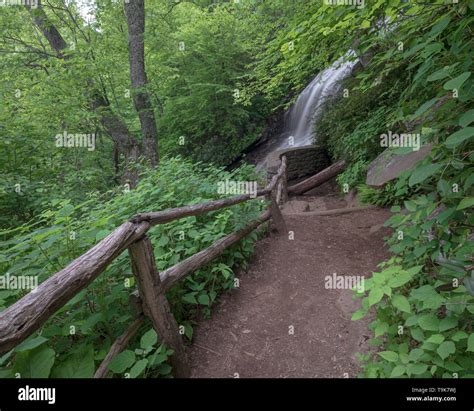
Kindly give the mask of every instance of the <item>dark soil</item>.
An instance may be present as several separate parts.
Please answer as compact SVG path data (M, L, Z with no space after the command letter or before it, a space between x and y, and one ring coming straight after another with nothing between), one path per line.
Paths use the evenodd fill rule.
M356 352L366 352L369 335L366 321L350 321L351 315L358 308L359 300L353 300L351 290L325 289L325 277L334 274L368 277L388 255L382 239L389 232L380 226L391 214L385 209L371 209L338 216L285 215L288 229L294 232L294 240L273 232L257 243L256 250L248 271L239 273L240 287L223 296L213 308L211 319L202 321L195 329L193 345L188 348L194 377L356 377L360 370L356 358ZM295 200L308 202L311 211L346 207L346 202L333 193L328 186Z

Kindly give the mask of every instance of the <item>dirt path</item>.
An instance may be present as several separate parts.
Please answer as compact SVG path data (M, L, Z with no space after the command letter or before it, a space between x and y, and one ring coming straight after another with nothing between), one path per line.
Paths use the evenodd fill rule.
M189 349L193 377L356 377L359 371L355 354L366 349L367 334L366 323L350 321L351 313L357 309L358 302L352 300L351 291L325 289L325 276L337 275L368 276L387 255L382 239L388 232L379 226L391 215L387 210L377 209L336 216L303 216L304 209L312 211L345 207L345 202L329 192L326 186L316 197L306 196L287 204L284 211L289 231L294 231L294 240L273 233L258 242L253 259L247 272L239 273L240 287L225 295L213 309L211 319L203 321L195 328L194 343Z

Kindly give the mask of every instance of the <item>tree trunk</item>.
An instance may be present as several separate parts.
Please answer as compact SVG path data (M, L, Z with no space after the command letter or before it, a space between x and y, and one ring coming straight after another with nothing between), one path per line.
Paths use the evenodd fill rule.
M334 177L340 173L346 168L346 164L345 160L340 160L329 167L321 171L315 175L304 180L299 183L292 186L288 188L288 193L295 195L300 195L320 185Z
M113 141L115 146L125 157L125 170L122 178L124 182L129 181L132 186L135 185L138 177L135 172L131 170L129 166L131 162L138 160L141 149L139 142L129 130L123 120L114 114L110 107L110 104L102 89L97 88L96 83L92 78L87 81L88 92L90 100L90 106L92 110L100 112L100 122L105 131L109 134ZM41 5L41 1L39 0L36 8L29 8L34 23L43 34L58 57L64 60L68 59L64 52L68 45L56 27L52 24Z
M125 12L128 28L129 55L130 73L134 105L139 117L140 121L143 138L143 145L144 153L154 168L158 163L158 135L153 108L150 96L147 90L147 78L145 69L144 46L145 14L144 0L129 0L125 5Z

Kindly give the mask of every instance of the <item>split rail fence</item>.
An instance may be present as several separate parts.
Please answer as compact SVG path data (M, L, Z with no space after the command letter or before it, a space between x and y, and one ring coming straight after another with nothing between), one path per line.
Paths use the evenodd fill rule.
M256 196L245 194L194 205L147 213L139 214L117 228L109 235L84 254L73 261L66 267L53 275L39 285L35 293L29 293L0 313L0 355L9 351L22 342L43 326L45 322L82 290L90 285L118 256L127 249L131 260L132 269L139 291L131 294L131 300L138 309L137 317L126 330L112 345L108 353L94 374L96 378L106 377L109 365L113 358L122 351L133 336L137 333L145 318L149 318L162 343L174 351L170 361L175 377L186 377L190 372L186 353L177 322L172 314L165 293L178 282L201 267L205 266L231 246L271 218L279 232L286 232L286 226L278 205L287 200L287 159L283 156L278 172L270 181L266 187L258 191ZM245 227L218 240L210 246L160 273L158 273L151 242L146 233L152 226L191 216L195 216L263 197L269 199L269 208L256 219L248 223Z
M138 313L136 318L129 326L122 335L115 340L106 356L95 373L96 378L107 377L109 364L127 345L140 328L146 318L149 318L161 342L174 351L170 360L175 377L189 377L190 370L184 345L177 322L172 314L165 293L178 282L198 269L208 264L227 249L271 218L278 232L286 234L287 228L280 210L280 205L288 200L288 194L302 194L332 178L344 169L345 162L341 161L293 186L288 187L287 156L282 156L277 174L273 176L266 187L257 191L257 195L245 194L194 205L170 209L162 211L139 214L117 228L112 233L60 271L56 273L39 285L35 293L29 293L0 313L0 355L9 351L29 337L77 294L92 283L118 256L127 249L131 260L132 270L139 289L130 295L130 300ZM191 216L195 216L263 197L268 200L269 206L258 218L248 223L245 227L218 240L208 247L162 272L158 272L151 243L146 233L152 226Z

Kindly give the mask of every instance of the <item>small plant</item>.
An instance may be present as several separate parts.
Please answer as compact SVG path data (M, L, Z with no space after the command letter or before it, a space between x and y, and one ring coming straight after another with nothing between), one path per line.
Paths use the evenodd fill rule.
M362 203L367 204L375 205L381 207L385 207L402 204L405 197L398 195L398 189L395 183L388 183L381 188L373 188L364 184L358 186L357 189L358 193L358 197Z

